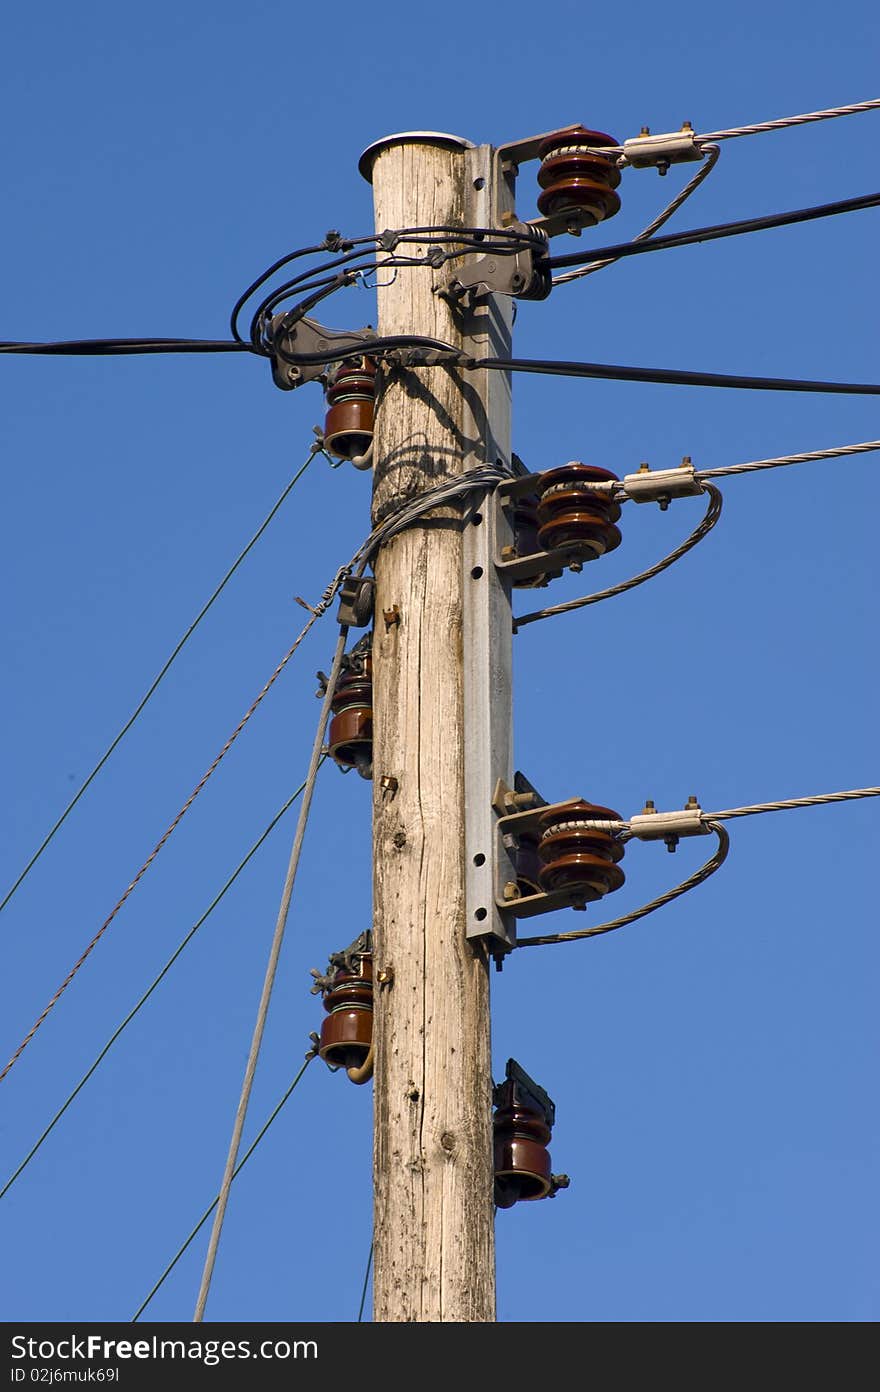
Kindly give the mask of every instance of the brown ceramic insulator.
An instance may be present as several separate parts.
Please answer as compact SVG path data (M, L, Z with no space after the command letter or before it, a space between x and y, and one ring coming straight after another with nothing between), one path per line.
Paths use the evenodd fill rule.
M349 670L341 676L331 701L332 716L328 732L328 746L330 755L339 766L363 768L371 762L373 726L371 667L371 659L368 654L363 661L363 672Z
M592 484L617 481L617 476L608 470L579 463L572 463L541 475L540 499L537 507L538 541L543 550L580 547L596 556L612 551L622 542L621 532L614 524L620 517L620 506L609 494L598 492Z
M541 887L546 893L561 890L577 890L586 901L592 901L621 887L626 877L618 865L624 853L623 845L613 834L583 823L603 820L620 821L619 814L610 809L580 801L563 811L548 812L541 819L543 833L538 848L538 856L543 865L538 875Z
M596 223L613 216L620 209L620 199L614 191L620 183L620 173L613 155L606 156L592 151L590 147L616 146L617 142L610 136L581 127L574 127L553 134L544 140L538 148L542 161L538 174L538 181L542 191L538 199L538 209L545 217L576 209L582 217Z
M514 1100L509 1106L499 1109L493 1118L494 1146L495 1196L498 1207L507 1208L519 1201L534 1201L546 1197L551 1189L551 1160L547 1145L551 1136L551 1131L543 1114L535 1111Z
M365 955L356 959L360 970L351 972L341 967L334 974L331 986L325 990L323 1002L328 1014L322 1025L318 1055L331 1066L349 1069L362 1066L368 1054L372 1038L373 1007L372 956Z
M328 452L342 458L351 459L366 454L373 437L375 393L375 363L369 358L365 358L344 362L335 373L326 390L328 408L324 429L324 444Z

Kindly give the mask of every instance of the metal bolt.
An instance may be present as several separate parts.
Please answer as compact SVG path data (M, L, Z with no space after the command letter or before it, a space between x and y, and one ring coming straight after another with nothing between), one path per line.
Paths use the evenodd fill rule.
M638 472L641 473L650 472L650 466L647 461L642 461L639 466Z
M650 135L650 129L647 125L643 125L640 130L640 136L646 136Z
M383 792L394 794L398 789L399 785L397 777L387 775L383 775L380 779L380 786Z
M518 885L514 882L510 881L504 884L502 892L503 899L508 902L516 900L521 897L521 892Z
M651 799L646 799L645 805L643 809L642 815L648 815L656 812L656 807L654 801Z
M517 553L515 546L511 545L506 545L501 548L500 556L502 561L508 561L516 559Z
M390 987L394 981L394 970L393 965L389 964L379 969L376 977L377 983L381 986L385 986Z
M401 616L398 604L394 604L391 609L383 610L383 618L387 632L393 626L399 625L401 621Z
M700 805L698 798L694 795L690 795L687 802L685 810L699 809Z

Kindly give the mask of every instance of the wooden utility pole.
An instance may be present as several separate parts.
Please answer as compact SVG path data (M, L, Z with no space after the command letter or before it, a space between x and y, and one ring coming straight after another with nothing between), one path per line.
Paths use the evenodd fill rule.
M489 976L486 939L469 939L469 916L485 919L496 911L485 880L488 907L473 911L475 874L490 876L491 855L465 843L465 793L488 814L491 801L488 710L495 700L495 772L510 773L510 619L493 568L472 565L473 508L458 504L438 509L391 541L377 557L373 653L374 921L376 993L375 1007L374 1318L378 1321L494 1321L495 1311ZM373 523L436 483L484 463L509 462L510 391L506 374L456 371L448 367L380 368L374 453ZM376 230L449 226L494 226L509 197L489 148L433 133L413 133L380 141L365 153L360 168L374 186ZM509 301L487 300L467 318L434 291L447 273L428 264L379 279L379 334L427 335L473 353L509 354ZM407 254L427 254L428 247L406 246ZM493 642L479 643L480 624ZM483 605L474 618L474 594Z

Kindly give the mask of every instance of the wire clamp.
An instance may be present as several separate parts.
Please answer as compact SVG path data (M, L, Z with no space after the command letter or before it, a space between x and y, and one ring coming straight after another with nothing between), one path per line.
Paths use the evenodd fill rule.
M685 456L680 467L663 470L652 470L644 463L637 472L624 476L621 485L628 499L639 503L657 502L663 511L672 499L688 496L699 496L703 491L703 485L697 477L690 456Z
M678 811L658 812L651 800L647 800L643 812L629 819L629 830L632 837L644 841L664 840L669 851L674 851L680 838L685 837L710 834L711 829L704 820L704 815L697 798L691 796L684 810Z
M305 316L294 318L289 314L280 313L272 318L270 335L272 376L276 386L283 390L292 390L309 381L321 378L331 362L344 355L357 356L377 338L376 331L369 327L359 330L341 331L327 328L316 321ZM323 357L319 362L302 360L302 358Z
M541 230L518 221L511 221L505 226L507 231L519 232L530 241L531 245L520 245L510 253L493 253L479 258L450 274L444 286L438 287L437 293L464 310L472 309L475 301L494 293L503 294L522 299L542 300L549 296L552 286L551 274L547 265L547 236Z
M656 168L661 175L665 175L671 165L702 160L705 156L704 150L697 142L695 133L690 123L686 122L678 132L651 135L646 127L638 137L628 139L623 142L621 164L636 168Z

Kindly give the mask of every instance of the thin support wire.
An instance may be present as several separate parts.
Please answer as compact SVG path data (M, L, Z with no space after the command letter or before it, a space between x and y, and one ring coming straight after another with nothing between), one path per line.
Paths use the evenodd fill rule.
M166 1279L197 1235L218 1204L220 1195L218 1194L202 1215L133 1316L131 1322L137 1322ZM233 1179L239 1174L281 1111L302 1077L315 1055L310 1052L289 1087L276 1106L235 1168Z
M106 749L0 903L0 912L6 906L49 845L67 818L142 712L176 659L235 573L265 531L293 488L321 448L320 443L315 443L305 462L289 482L271 509L223 577L170 654L126 722Z
M360 1300L357 1322L362 1322L369 1282L374 1252L374 1243L371 1241Z
M344 655L348 626L341 625L331 670L321 708L295 834L265 975L226 1163L196 1305L193 1322L202 1322L209 1293L220 1238L259 1055L292 895L319 765L321 760L324 732Z
M551 945L599 936L622 927L650 914L701 884L719 869L727 857L729 846L729 837L724 827L711 820L705 823L715 834L718 840L715 852L701 867L676 887L659 896L642 907L618 918L587 929L552 935L545 935L517 940L516 948L537 945Z
M193 791L167 828L124 892L49 1001L0 1074L0 1082L5 1078L58 1002L140 881L146 873L221 762L282 672L313 625L327 609L347 570L343 566L325 591L307 623L250 706Z
M667 556L646 570L617 585L587 596L536 611L514 618L514 632L530 623L560 614L570 612L631 590L666 570L700 542L712 529L720 518L723 500L720 491L709 483L704 490L709 496L709 503L704 517L689 537Z
M79 1081L56 1112L28 1153L0 1191L1 1200L35 1156L65 1112L97 1069L107 1054L159 985L194 936L219 904L254 855L305 788L304 781L275 815L199 918L187 933L146 990L115 1030Z

